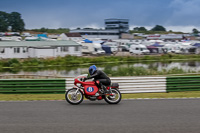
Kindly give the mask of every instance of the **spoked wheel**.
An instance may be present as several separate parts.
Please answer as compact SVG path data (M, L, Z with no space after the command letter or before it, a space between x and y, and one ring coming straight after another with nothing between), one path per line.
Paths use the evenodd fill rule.
M116 104L120 102L121 100L121 94L119 90L117 89L111 89L111 93L112 91L111 95L105 95L105 101L110 104Z
M80 104L83 100L83 94L79 89L78 92L76 88L71 88L73 89L69 89L65 94L65 97L66 101L70 103L71 104L75 105Z

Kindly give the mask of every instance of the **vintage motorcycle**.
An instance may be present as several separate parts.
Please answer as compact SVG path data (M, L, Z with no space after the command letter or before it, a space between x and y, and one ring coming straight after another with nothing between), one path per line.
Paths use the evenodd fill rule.
M75 78L74 83L75 87L72 88L67 90L65 94L65 98L68 103L75 105L80 104L83 100L84 97L92 101L99 100L100 100L104 99L107 103L112 104L116 104L120 102L121 100L121 94L119 90L119 86L118 83L113 83L109 86L105 86L107 87L107 91L106 92L100 87L98 79L96 82L95 80L91 81L84 81L84 77L85 79L87 76L87 74L83 74L85 75L81 75Z

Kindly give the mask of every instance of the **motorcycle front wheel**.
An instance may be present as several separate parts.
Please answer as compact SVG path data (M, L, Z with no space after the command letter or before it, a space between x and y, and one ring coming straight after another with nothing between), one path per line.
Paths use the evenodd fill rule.
M72 88L68 90L65 94L65 98L68 103L75 105L80 104L83 100L83 94L79 89L78 92L76 88Z
M107 103L112 104L116 104L120 102L121 100L121 94L119 90L117 89L111 89L111 94L113 95L105 95L105 98L104 98Z

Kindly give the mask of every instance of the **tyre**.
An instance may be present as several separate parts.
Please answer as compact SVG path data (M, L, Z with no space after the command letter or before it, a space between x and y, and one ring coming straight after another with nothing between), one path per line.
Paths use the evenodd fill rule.
M111 91L113 95L105 95L105 98L104 98L107 103L112 104L116 104L120 102L121 100L121 94L119 90L117 89L111 89Z
M83 100L83 94L79 89L77 93L76 94L77 89L75 88L71 88L73 89L69 89L65 94L65 98L68 103L75 105L80 104Z

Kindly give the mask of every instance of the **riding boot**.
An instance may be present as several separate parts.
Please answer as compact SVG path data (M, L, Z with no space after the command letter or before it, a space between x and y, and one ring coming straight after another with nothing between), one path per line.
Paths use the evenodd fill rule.
M107 90L106 86L103 85L101 86L105 94L106 92L107 94Z

